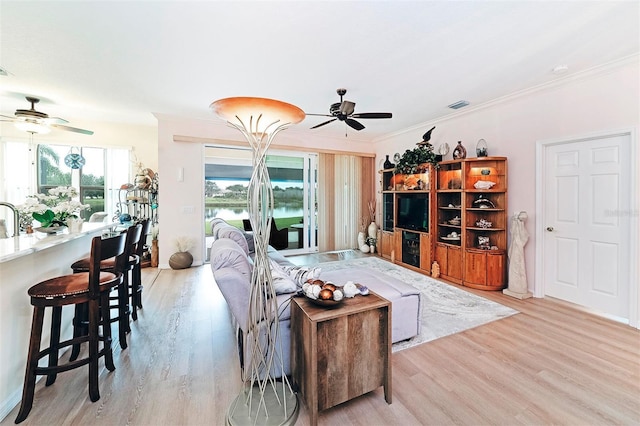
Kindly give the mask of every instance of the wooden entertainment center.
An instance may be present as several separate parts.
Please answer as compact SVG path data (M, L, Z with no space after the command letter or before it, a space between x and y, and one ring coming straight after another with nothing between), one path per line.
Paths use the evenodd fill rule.
M396 175L393 169L380 170L382 224L379 234L378 250L380 255L410 269L430 275L434 260L438 265L443 279L470 287L485 290L501 290L507 285L507 159L503 157L481 157L440 162L437 167L428 165L424 173L416 175Z

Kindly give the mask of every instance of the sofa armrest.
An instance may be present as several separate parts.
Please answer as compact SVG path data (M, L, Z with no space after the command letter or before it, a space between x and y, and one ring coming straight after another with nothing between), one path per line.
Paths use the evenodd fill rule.
M245 275L232 268L222 268L213 271L214 278L229 307L230 311L239 326L246 334L247 330L250 292L250 282Z

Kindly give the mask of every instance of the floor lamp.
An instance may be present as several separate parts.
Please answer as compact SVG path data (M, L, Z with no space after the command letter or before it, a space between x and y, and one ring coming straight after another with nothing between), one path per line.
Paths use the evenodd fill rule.
M294 424L298 416L299 406L297 397L285 375L279 336L278 308L267 251L274 204L272 187L266 163L267 151L276 134L305 118L305 113L294 105L271 99L248 97L236 97L217 100L210 105L216 114L242 133L249 143L252 150L253 170L248 190L248 209L255 242L255 255L252 275L247 330L244 346L251 349L250 359L245 361L243 376L244 387L229 408L226 419L228 425L263 424L273 425ZM281 371L281 381L273 377L273 371Z

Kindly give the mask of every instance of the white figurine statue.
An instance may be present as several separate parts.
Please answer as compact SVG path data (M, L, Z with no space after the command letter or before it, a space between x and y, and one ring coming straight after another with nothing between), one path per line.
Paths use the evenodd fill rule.
M531 293L528 292L525 264L524 247L528 241L529 235L525 227L525 222L528 216L526 212L522 211L512 216L511 225L511 242L508 253L509 259L508 284L508 289L503 290L504 294L521 299L531 297Z

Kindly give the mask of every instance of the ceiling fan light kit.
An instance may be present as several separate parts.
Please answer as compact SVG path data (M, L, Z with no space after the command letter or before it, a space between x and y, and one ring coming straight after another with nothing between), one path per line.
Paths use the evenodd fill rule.
M34 121L27 120L25 121L15 121L14 126L19 130L33 134L47 134L52 130L48 126L40 124Z
M315 114L309 113L306 115L315 116L333 117L331 119L311 127L311 129L316 129L337 120L345 122L350 127L358 131L362 130L366 127L354 119L385 119L392 118L392 113L384 112L360 113L355 113L355 103L347 100L343 100L343 96L346 94L347 90L343 88L340 88L335 91L340 97L340 102L331 104L329 111L330 114Z

